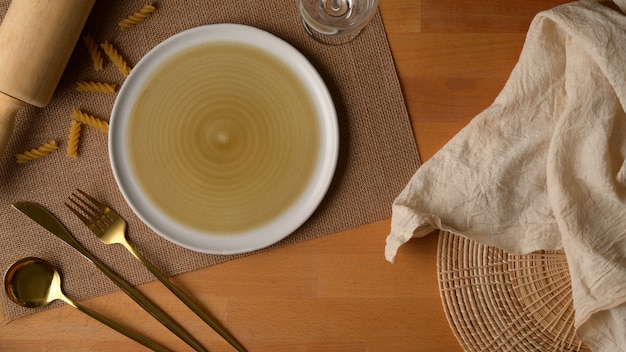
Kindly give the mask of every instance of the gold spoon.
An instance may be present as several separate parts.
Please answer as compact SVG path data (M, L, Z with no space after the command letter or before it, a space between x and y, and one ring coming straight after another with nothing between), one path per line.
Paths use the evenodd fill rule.
M58 271L50 264L42 259L33 257L28 257L20 260L13 264L8 270L5 276L4 282L5 292L10 299L19 305L30 308L34 308L44 306L57 299L61 300L106 325L147 347L155 351L169 351L168 349L149 339L121 325L115 321L68 298L62 291L61 277Z

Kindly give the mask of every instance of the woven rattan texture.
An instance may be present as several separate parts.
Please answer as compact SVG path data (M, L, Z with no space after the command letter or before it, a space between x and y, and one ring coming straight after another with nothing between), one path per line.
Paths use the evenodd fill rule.
M573 323L574 313L572 302L571 283L565 255L559 251L545 251L524 255L513 255L497 248L486 246L461 236L441 231L438 244L438 275L442 304L451 327L460 344L467 351L589 351L577 337Z

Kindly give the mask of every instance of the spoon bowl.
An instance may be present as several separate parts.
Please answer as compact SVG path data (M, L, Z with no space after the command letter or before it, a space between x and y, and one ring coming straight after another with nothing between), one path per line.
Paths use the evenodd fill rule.
M153 341L121 325L115 321L72 300L65 295L62 290L62 282L60 274L56 268L45 260L34 257L28 257L19 260L8 269L4 281L5 291L9 299L21 306L29 308L35 308L44 306L55 300L61 300L106 325L149 348L158 351L169 351L168 349Z
M41 259L32 257L20 259L8 269L4 283L6 294L11 300L19 305L30 308L35 308L44 306L57 299L65 300L60 286L61 280L59 272L49 263Z

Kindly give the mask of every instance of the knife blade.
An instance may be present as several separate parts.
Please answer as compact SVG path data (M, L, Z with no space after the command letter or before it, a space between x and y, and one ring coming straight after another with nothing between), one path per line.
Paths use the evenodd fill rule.
M12 206L81 253L84 257L90 261L129 296L156 319L189 345L197 351L207 351L200 343L171 317L142 293L124 280L83 247L70 233L64 225L50 212L45 208L38 204L31 202L14 202Z

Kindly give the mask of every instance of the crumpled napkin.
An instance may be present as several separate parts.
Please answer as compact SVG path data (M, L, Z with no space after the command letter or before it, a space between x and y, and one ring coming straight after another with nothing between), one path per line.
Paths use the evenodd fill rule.
M437 229L446 230L513 253L523 254L538 250L565 250L571 275L576 325L581 339L595 351L626 351L626 111L626 0L616 0L613 7L587 0L565 4L538 14L530 26L521 56L507 83L492 105L477 116L442 149L419 169L393 204L391 232L387 239L385 255L392 262L399 247L413 237L423 236Z

